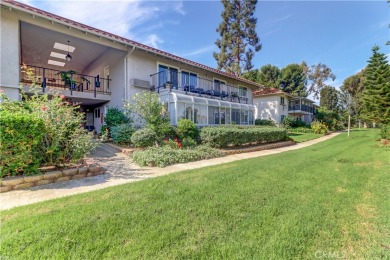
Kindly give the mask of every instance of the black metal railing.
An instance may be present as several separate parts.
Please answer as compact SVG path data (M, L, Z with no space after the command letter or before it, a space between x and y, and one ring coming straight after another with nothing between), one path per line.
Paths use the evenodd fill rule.
M176 91L180 91L189 94L211 98L247 104L252 104L251 100L248 96L250 90L246 90L223 83L219 81L215 81L198 77L194 74L185 72L179 72L175 70L164 70L150 75L152 79L152 91L159 92L163 90Z
M309 113L314 114L315 110L314 107L307 105L301 105L298 104L294 105L289 105L289 109L287 110L292 111L304 111Z
M94 93L95 98L97 94L111 94L110 89L110 78L102 78L98 75L96 76L92 76L78 73L74 71L63 71L51 69L29 65L21 65L32 72L29 76L24 69L21 69L20 74L20 79L21 83L31 84L33 82L37 85L42 87L42 91L45 92L46 88L50 89L69 90L73 95L73 91ZM31 80L30 76L35 78Z

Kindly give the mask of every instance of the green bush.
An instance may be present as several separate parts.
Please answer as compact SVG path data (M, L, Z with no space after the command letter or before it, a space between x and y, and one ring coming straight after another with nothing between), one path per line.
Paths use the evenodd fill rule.
M328 132L328 128L327 127L324 123L317 121L313 121L311 124L311 128L315 134L326 134Z
M199 131L195 123L188 119L180 119L178 122L177 131L180 137L180 138L184 139L185 138L190 138L195 140L197 139L199 135Z
M272 126L276 127L276 125L274 121L270 119L256 119L255 121L255 125L268 126Z
M104 120L105 121L105 125L110 129L112 127L124 124L130 124L131 122L130 118L126 116L122 110L118 108L114 107L108 107Z
M141 166L147 166L149 165L154 166L163 167L174 164L214 158L224 156L223 152L213 148L206 146L199 146L194 148L188 149L176 149L169 146L164 146L160 147L150 147L146 149L141 151L137 151L133 152L132 157L134 162Z
M153 129L148 128L144 128L139 130L138 130L132 134L131 138L131 142L137 147L144 147L153 146L158 140L159 139L156 133Z
M224 127L203 127L200 134L202 141L202 143L207 144L213 147L227 147L232 145L237 146L250 143L266 143L273 142L282 141L287 139L287 133L286 129L282 128L277 128L273 127L267 128L260 128L252 127L248 128Z
M385 139L390 140L390 124L385 124L383 125L382 125L380 134L382 139Z
M288 129L292 127L295 120L295 118L293 117L287 116L286 118L285 116L282 122L282 123L284 127L284 128Z
M314 133L314 132L311 128L307 127L299 127L295 128L290 128L288 131L292 133Z
M182 141L182 146L185 148L191 148L196 146L197 144L197 143L194 139L190 138L184 138Z
M42 144L45 131L44 123L42 119L38 118L31 114L14 113L5 111L1 111L0 116L0 167L0 177L12 176L23 173L27 175L37 173L41 162L44 160L44 155L40 150Z
M111 136L114 143L119 144L124 144L129 145L131 142L131 137L134 132L134 131L133 127L129 124L120 124L122 125L113 126L111 129Z

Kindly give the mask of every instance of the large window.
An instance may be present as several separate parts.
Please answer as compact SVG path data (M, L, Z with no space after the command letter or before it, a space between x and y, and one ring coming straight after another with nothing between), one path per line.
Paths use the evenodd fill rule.
M225 85L225 82L221 81L217 79L214 79L214 90L220 91L222 90L222 86Z
M178 87L178 70L175 68L170 67L159 64L159 87L165 87L168 82L172 84L172 87L177 89Z
M208 116L209 124L220 124L220 118L219 109L220 108L216 107L209 106L208 109Z
M181 72L182 78L182 87L190 86L197 87L197 74L192 73L184 71Z
M232 116L231 115L231 120L232 124L234 122L236 124L240 124L241 120L240 119L240 109L232 109L231 112L232 110L231 114Z

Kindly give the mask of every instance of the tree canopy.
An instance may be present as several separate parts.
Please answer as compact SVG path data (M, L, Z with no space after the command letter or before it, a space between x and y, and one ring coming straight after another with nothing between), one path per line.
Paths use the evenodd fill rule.
M304 69L304 67L298 64L289 64L281 70L281 74L280 87L283 91L296 96L301 96L305 97L307 96L306 87L306 75Z
M257 0L250 1L240 0L222 0L222 2L224 9L221 14L222 20L217 30L221 38L217 39L215 43L220 51L218 52L214 52L213 55L217 62L218 68L234 74L237 76L241 76L242 72L251 70L253 68L252 59L255 53L261 50L261 44L256 32L256 26L257 20L254 16Z
M339 92L335 87L327 86L323 88L322 88L320 92L320 106L332 111L337 112L339 107Z
M379 46L375 46L371 49L373 53L368 62L365 73L366 77L365 84L365 88L363 92L363 107L362 111L364 118L370 121L378 123L390 123L390 66L388 62L384 53L379 53Z

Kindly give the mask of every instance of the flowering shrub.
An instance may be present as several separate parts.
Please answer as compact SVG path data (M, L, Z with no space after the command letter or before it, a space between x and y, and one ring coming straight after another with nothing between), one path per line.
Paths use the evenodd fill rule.
M227 147L231 145L238 146L245 144L252 143L267 143L272 142L283 141L287 139L287 133L286 129L282 128L278 128L272 127L268 128L260 127L241 128L231 127L203 127L200 134L202 141L202 143L207 144L213 147Z
M42 119L34 117L33 115L26 112L24 113L17 113L4 110L0 112L0 136L1 140L0 145L0 176L1 178L18 174L22 172L26 174L33 174L37 172L40 164L43 160L43 154L39 151L42 144L45 130L45 127Z
M90 150L96 147L99 144L93 140L93 135L81 127L84 121L84 115L78 112L79 107L66 101L64 96L54 92L42 94L38 94L38 88L33 95L29 96L22 92L22 101L18 102L9 101L5 96L2 97L3 101L0 106L0 110L6 113L27 114L34 118L43 122L45 128L39 130L43 136L43 141L36 144L39 151L39 155L42 159L40 162L41 165L50 165L63 166L70 162L76 162L83 158ZM34 80L32 71L22 67L30 79ZM34 82L32 87L34 90Z
M327 127L324 123L317 121L313 121L311 124L311 128L315 134L326 134L328 132L328 128Z
M129 145L131 142L131 137L134 132L134 131L133 127L129 124L122 124L115 126L111 127L111 136L114 143L119 144L124 144Z
M157 142L158 138L157 134L156 133L153 129L148 128L145 128L135 131L131 137L131 142L137 147L145 147L152 146Z
M137 151L133 152L132 156L132 160L136 163L141 166L154 166L163 167L174 164L200 160L205 159L209 159L224 156L224 154L222 151L206 146L199 146L194 148L188 149L176 149L169 146L163 146L161 147L150 147L146 149L141 151Z

